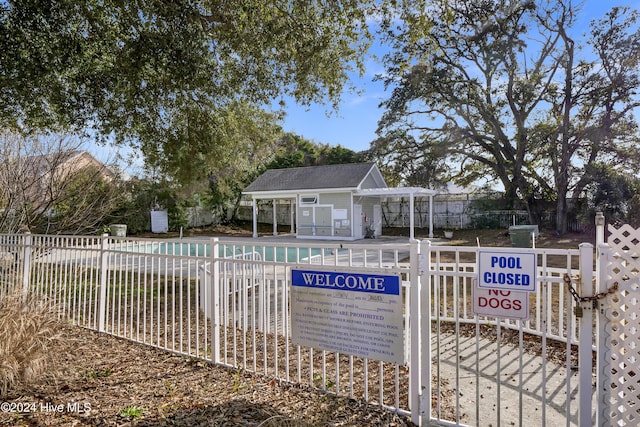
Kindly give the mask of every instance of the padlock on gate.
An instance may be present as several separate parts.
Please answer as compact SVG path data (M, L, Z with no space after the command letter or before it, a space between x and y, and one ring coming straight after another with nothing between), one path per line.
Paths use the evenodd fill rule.
M583 316L583 310L582 306L578 305L577 304L574 308L574 313L577 318L582 318Z

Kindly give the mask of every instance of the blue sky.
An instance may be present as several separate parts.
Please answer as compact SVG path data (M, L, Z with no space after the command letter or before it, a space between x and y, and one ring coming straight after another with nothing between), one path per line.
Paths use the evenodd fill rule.
M384 111L377 106L390 95L389 91L385 91L382 82L373 82L373 77L383 71L382 65L373 61L368 61L366 73L363 77L354 76L354 85L363 93L360 95L348 93L343 94L343 101L340 105L337 113L332 111L331 106L313 105L309 108L297 106L290 106L284 122L284 127L286 131L295 133L313 141L333 145L339 145L357 151L366 150L369 146L370 142L376 138L377 123ZM576 39L587 30L587 26L590 21L601 17L614 6L628 6L640 10L640 1L620 1L586 0L579 18L581 25L574 30Z
M360 93L344 92L338 111L334 111L330 105L314 104L308 107L295 105L292 101L288 103L286 116L283 125L285 131L297 134L315 142L333 145L339 145L357 151L366 150L369 146L370 142L376 138L377 123L382 114L383 110L379 109L379 104L389 96L389 91L385 91L383 82L373 82L375 75L383 72L383 66L378 62L372 59L366 63L366 71L363 76L353 75L352 84ZM586 32L588 23L593 20L601 17L614 6L627 6L640 10L640 0L631 1L625 0L611 2L599 0L586 0L578 19L581 24L575 27L573 35L577 40ZM98 157L102 160L113 156L107 147L95 151ZM373 48L375 53L381 55L384 51L378 46ZM134 167L127 170L133 174L137 173ZM134 156L134 153L128 153L127 156Z

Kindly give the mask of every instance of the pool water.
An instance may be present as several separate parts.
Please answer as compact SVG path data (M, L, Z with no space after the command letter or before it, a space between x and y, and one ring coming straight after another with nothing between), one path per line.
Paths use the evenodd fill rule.
M252 253L258 253L257 260L261 259L266 261L287 262L291 263L311 257L318 256L322 253L323 249L319 248L301 248L277 246L233 245L219 245L219 257L229 258L234 257L239 258L252 259ZM130 251L165 255L169 255L206 257L210 257L210 245L207 243L188 243L163 242L146 244L129 248ZM325 248L325 254L331 251Z

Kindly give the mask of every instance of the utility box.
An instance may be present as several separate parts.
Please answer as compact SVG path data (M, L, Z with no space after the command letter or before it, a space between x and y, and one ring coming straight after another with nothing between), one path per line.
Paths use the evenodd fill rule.
M534 239L538 237L538 225L519 225L515 226L509 226L509 233L511 240L512 247L518 247L529 248L533 247L533 243Z
M152 210L150 213L151 225L151 229L152 233L167 233L169 228L168 227L168 212L163 210Z
M122 237L126 237L127 231L127 225L125 224L111 224L109 228L111 236Z

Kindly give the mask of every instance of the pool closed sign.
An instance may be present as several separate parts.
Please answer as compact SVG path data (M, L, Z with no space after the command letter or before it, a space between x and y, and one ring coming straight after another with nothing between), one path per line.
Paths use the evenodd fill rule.
M478 277L473 297L473 310L476 315L511 318L516 319L527 319L529 314L529 293L536 291L536 253L528 252L485 251L480 251L478 255Z
M512 291L521 291L534 292L536 289L536 254L531 252L519 253L489 251L480 251L478 257L478 273L479 271L478 283L480 288L505 290Z

